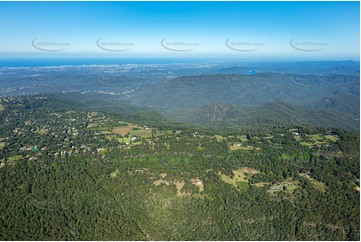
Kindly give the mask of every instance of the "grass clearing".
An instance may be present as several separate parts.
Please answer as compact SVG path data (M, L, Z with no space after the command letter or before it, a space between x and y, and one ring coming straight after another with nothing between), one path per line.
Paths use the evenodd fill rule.
M311 141L315 141L314 142L323 140L323 138L320 134L316 134L314 135L308 135L308 137Z
M130 132L132 136L133 135L139 136L144 138L148 138L152 137L152 129L150 128L138 127L141 129L137 130L133 130Z
M299 188L300 182L297 180L292 179L294 178L290 178L286 179L287 180L281 182L281 184L289 194L293 194L295 190Z
M325 135L325 137L324 135L325 139L331 142L335 142L340 138L335 135Z
M101 130L100 133L104 135L112 135L113 133L111 131L105 130Z
M172 183L176 184L175 185L178 191L180 191L183 187L185 184L185 182L183 181L176 181Z
M246 135L241 135L239 136L238 137L241 142L247 142L248 140Z
M134 124L128 124L128 126L124 126L114 127L112 130L113 133L116 134L124 136L134 129L135 128L141 128L138 125Z
M14 162L19 160L23 158L23 156L21 155L14 155L16 156L12 156L8 158L8 162Z
M94 123L89 123L87 126L87 128L91 129L96 127L99 125Z
M238 188L243 185L241 183L248 183L249 178L258 173L260 172L251 168L246 167L235 170L233 170L233 177L231 177L221 173L221 172L218 173L223 181L234 186Z
M120 173L118 169L115 169L117 170L113 172L109 175L113 178L115 177Z
M338 136L334 135L326 135L316 134L312 135L306 135L306 138L302 140L300 136L295 136L295 138L301 145L309 147L319 145L328 144L336 142L339 139ZM296 138L297 137L299 138Z
M219 135L214 135L214 137L215 137L217 141L221 141L225 139L226 139L226 137Z
M167 181L162 179L160 179L155 181L152 183L156 186L159 186L163 184L163 185L167 185L167 186L171 184Z
M129 144L132 143L132 145L137 145L141 144L141 140L138 140L131 142L132 137L143 138L148 138L152 137L152 129L147 127L141 127L135 124L132 124L128 123L128 126L122 126L116 127L112 129L112 134L116 135L120 135L124 137L119 137L115 138L117 139L119 143L125 143Z
M247 175L248 173L248 176L252 176L251 177L256 174L260 173L261 172L252 168L246 167L244 167L243 170Z
M325 192L326 186L323 182L318 181L313 178L308 174L302 173L300 173L300 177L301 176L305 178L310 181L310 182L314 187L315 188L321 192Z
M152 131L152 129L151 128L147 128L141 127L136 124L128 124L128 126L122 126L116 127L112 129L112 133L124 136L128 134L135 136L139 136L147 138L151 137Z
M265 187L270 185L270 183L268 182L260 182L252 184L253 186L258 187Z
M199 188L199 192L203 192L204 190L204 185L202 181L203 180L201 180L198 178L192 178L191 180L192 184L198 187Z
M6 143L4 142L0 142L0 149L3 149L5 147Z
M24 183L15 187L19 189L24 189L25 185Z
M286 190L292 194L293 194L295 190L299 188L299 186L294 184L288 186L287 185Z
M159 186L163 185L164 186L168 186L174 184L175 187L177 191L176 194L177 197L190 196L199 197L203 197L203 195L199 194L193 194L190 192L181 191L182 189L186 184L187 183L183 180L179 180L169 181L163 179L167 177L167 173L160 173L159 176L162 177L162 178L152 182L155 186ZM192 185L197 186L199 190L199 192L203 192L204 190L204 185L202 181L198 178L192 178L191 181Z
M230 144L229 147L230 151L241 150L260 150L260 148L259 147L249 146L242 146L241 143L232 143L234 144Z
M302 138L298 135L294 135L294 139L297 141L300 141L301 139Z
M273 138L275 136L273 136L269 134L268 136L263 137L264 139L269 140Z
M35 131L35 133L37 133L41 135L43 135L48 134L49 130L47 129L42 128Z
M301 145L304 146L310 147L313 146L313 143L307 142L300 142Z
M197 146L196 149L198 151L202 151L206 148L199 146Z
M187 195L185 192L181 192L181 190L185 184L185 182L183 181L175 181L173 182L176 187L177 191L176 195L179 197L181 197Z
M247 182L248 178L247 177L244 173L243 169L233 170L233 178L229 176L225 175L220 172L219 175L220 175L222 180L225 182L234 186L237 186L237 182Z
M131 137L125 137L121 138L119 136L117 139L119 143L128 143L129 144L131 140Z

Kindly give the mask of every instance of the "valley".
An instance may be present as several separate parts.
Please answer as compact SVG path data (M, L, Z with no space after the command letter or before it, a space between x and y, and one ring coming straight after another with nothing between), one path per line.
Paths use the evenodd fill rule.
M176 122L191 123L211 127L235 128L240 127L262 127L278 125L304 125L339 128L350 130L359 130L360 105L359 100L359 75L356 70L355 62L316 62L307 74L297 74L295 66L291 68L288 73L280 72L267 72L277 67L277 63L271 64L260 63L251 65L239 64L240 67L229 68L229 63L175 64L147 64L71 66L0 68L0 96L27 95L45 93L50 94L57 98L75 102L79 105L87 106L89 111L105 111L131 114L138 111L151 110L156 111L169 120ZM310 64L299 62L298 68L305 68ZM344 74L347 70L351 74ZM320 74L320 69L325 72Z

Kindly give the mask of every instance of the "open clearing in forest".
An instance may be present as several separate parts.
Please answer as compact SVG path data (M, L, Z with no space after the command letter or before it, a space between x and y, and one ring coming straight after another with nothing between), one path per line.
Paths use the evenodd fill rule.
M163 178L153 181L153 185L158 186L162 186L160 185L167 186L174 184L175 187L177 191L176 194L176 196L181 197L186 196L201 197L205 196L197 193L187 192L185 191L181 192L182 188L187 184L188 184L188 181L180 180L172 180L174 181L165 180L166 176L167 177L166 173L162 173L159 175ZM190 181L191 184L199 188L199 192L203 192L204 190L204 186L203 181L198 178L192 178Z
M121 126L113 128L112 131L114 134L118 134L124 136L128 134L128 132L129 132L136 128L141 128L138 125L134 124L128 124L128 126Z
M5 142L0 142L0 149L3 149L5 146Z
M238 137L241 142L247 142L248 140L246 135L241 135L239 136Z
M115 177L120 173L118 169L115 170L117 171L112 172L110 175L111 177Z
M319 145L328 144L336 142L339 138L337 135L326 135L315 134L311 135L306 135L306 138L302 140L301 137L298 136L298 138L296 140L300 142L301 145L310 147L312 146ZM297 137L296 135L295 138Z
M288 178L288 179L278 182L270 186L268 191L267 191L270 195L274 195L279 192L284 192L290 196L292 197L292 196L296 190L300 188L300 182L299 180L295 180L292 178Z
M185 184L185 182L183 181L174 181L173 183L175 184L177 191L177 196L183 196L188 195L184 192L181 192L181 190Z
M121 143L125 143L134 145L141 144L140 139L143 138L148 138L152 137L152 129L147 127L143 127L139 126L136 124L126 123L129 125L123 126L114 127L111 132L107 133L106 134L106 138L110 139L110 140L114 138L114 135L121 135L121 137L117 136L115 137L118 142ZM133 137L137 138L136 140L132 140Z
M130 132L132 136L133 135L139 136L144 138L148 138L152 137L152 129L150 128L138 127L141 129L137 130L133 130Z
M23 158L23 156L21 155L15 155L10 157L6 160L9 162L14 162L19 160Z
M167 185L167 187L170 183L168 181L161 179L155 181L152 183L156 186L159 186L163 184L163 185Z
M225 139L226 139L226 137L219 135L214 135L214 139L215 137L217 141L221 141Z
M312 185L318 190L322 192L325 192L326 186L323 182L318 181L313 178L308 174L302 173L300 173L300 176L304 177L308 180L309 180Z
M326 135L324 136L326 140L328 140L332 142L336 142L339 138L335 135Z
M249 178L258 173L260 172L256 170L251 168L246 167L235 170L233 170L233 177L231 177L221 173L221 172L218 173L223 181L236 187L239 187L241 181L243 183L248 183Z
M234 144L230 144L229 147L230 151L239 150L260 150L260 148L259 147L249 146L243 146L239 143L232 143Z
M152 131L152 129L139 126L135 124L130 124L129 122L128 126L123 126L115 127L112 129L112 133L124 136L128 134L128 135L135 136L139 136L144 138L148 138L151 137Z
M199 192L203 192L204 190L204 185L202 181L203 180L201 180L198 178L192 178L191 180L192 184L198 187L199 188Z
M265 187L271 184L268 182L260 182L252 184L253 186L258 187Z
M41 135L43 135L48 134L49 130L47 129L42 128L35 131L35 133L37 133Z

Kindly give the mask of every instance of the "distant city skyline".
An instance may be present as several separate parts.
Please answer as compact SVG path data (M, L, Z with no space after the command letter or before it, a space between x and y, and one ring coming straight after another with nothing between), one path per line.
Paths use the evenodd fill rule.
M1 31L0 48L0 56L5 58L34 57L50 57L54 58L67 57L156 58L222 58L316 60L359 60L360 44L360 25L359 2L0 2L0 27Z

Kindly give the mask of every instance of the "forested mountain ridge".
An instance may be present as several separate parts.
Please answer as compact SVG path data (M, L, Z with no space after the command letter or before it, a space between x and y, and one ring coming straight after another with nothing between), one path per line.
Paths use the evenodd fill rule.
M305 104L317 101L322 102L325 98L335 96L341 98L335 94L340 93L349 96L359 96L359 76L347 75L302 75L271 73L258 73L250 75L236 74L209 74L190 76L178 76L150 86L146 86L132 94L134 102L138 103L158 106L164 109L169 107L192 107L221 102L226 102L233 105L246 106L264 105L268 102L283 101L292 104ZM359 108L355 102L355 109Z
M231 105L227 103L218 103L210 105L204 105L192 111L187 110L177 111L183 114L173 115L168 115L169 117L179 121L198 124L209 127L227 128L231 129L238 128L244 128L259 129L276 126L290 126L294 125L309 126L336 128L342 128L348 130L359 130L359 120L350 115L337 110L326 107L312 108L314 107L305 107L289 104L282 101L278 102L271 102L259 107L248 108Z
M360 85L359 62L350 61L330 62L314 61L310 62L235 63L231 62L223 63L198 63L99 65L36 67L0 67L0 96L11 96L43 93L47 95L52 95L59 99L63 99L82 104L83 110L94 111L104 111L112 113L129 114L145 110L155 110L170 120L205 125L208 120L202 116L202 110L210 106L222 103L231 105L242 113L241 117L233 117L220 125L215 122L208 122L209 126L225 126L226 122L231 125L227 128L254 126L282 125L291 124L338 128L353 130L359 130L360 102Z

